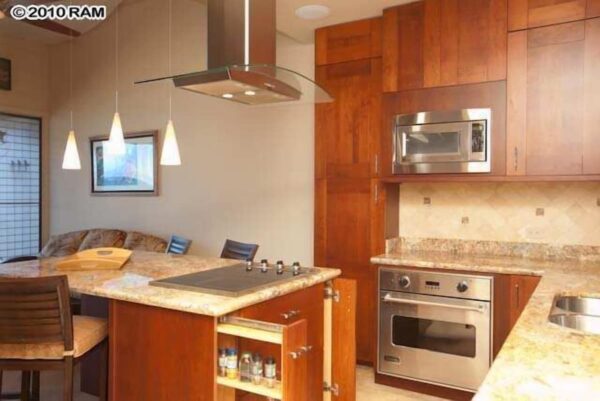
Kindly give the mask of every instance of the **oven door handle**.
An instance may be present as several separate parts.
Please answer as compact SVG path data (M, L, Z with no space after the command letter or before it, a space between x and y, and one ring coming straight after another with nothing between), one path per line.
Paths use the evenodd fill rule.
M392 297L390 294L386 294L382 299L383 302L390 303L394 303L426 306L439 307L464 310L479 312L484 313L486 310L485 306L465 306L425 301L405 299L400 299Z

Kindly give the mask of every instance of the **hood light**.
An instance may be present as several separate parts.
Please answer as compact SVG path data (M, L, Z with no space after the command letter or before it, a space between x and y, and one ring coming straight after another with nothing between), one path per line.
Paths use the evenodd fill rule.
M251 90L248 90L244 92L245 95L250 96L255 96L256 94L256 92Z
M233 94L227 93L226 93L222 95L223 98L228 99L232 99L234 97Z

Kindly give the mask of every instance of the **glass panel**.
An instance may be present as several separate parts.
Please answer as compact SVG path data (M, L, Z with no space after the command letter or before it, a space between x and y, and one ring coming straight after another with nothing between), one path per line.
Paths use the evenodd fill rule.
M39 252L40 232L40 120L36 118L19 117L0 113L0 261L16 256L35 255Z
M454 132L430 133L424 132L407 133L406 144L406 151L407 155L429 154L429 155L442 154L460 154L460 132Z
M392 318L392 342L394 345L422 349L461 356L468 357L475 357L476 347L476 329L473 325L442 321L416 318L394 315Z

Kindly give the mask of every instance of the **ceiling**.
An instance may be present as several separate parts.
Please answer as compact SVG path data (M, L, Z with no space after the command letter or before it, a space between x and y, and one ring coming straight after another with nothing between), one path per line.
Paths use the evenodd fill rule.
M277 6L277 27L278 31L301 42L310 43L314 40L314 29L321 27L356 20L373 17L381 15L384 8L400 4L408 3L415 0L276 0ZM20 22L15 21L8 18L1 18L0 23L0 36L8 36L37 41L41 43L54 44L68 40L67 36L48 31ZM298 18L295 14L296 8L311 4L327 5L331 11L330 15L324 19L311 21ZM84 33L94 28L100 21L61 21L62 24L80 32ZM106 5L108 14L114 10L115 6L124 0L71 0L71 4ZM68 0L52 2L55 4L69 4ZM201 2L206 2L206 0L193 0ZM145 1L143 0L125 0L128 1Z

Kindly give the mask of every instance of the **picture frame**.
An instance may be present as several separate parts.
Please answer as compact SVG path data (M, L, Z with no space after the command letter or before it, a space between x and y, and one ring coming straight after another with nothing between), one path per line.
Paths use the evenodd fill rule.
M12 81L11 83L12 78L11 73L11 60L4 58L0 58L0 90L11 91L12 87Z
M124 134L126 149L126 155L110 155L106 153L107 136L90 137L91 183L91 194L105 196L158 196L158 141L158 130L147 131Z

